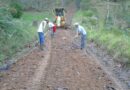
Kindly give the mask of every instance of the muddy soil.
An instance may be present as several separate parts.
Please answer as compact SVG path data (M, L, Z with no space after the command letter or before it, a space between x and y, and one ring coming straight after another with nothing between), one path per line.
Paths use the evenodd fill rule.
M126 90L121 88L121 86L117 84L117 82L113 80L110 75L108 75L97 61L97 60L83 50L81 50L78 48L73 47L73 38L74 34L72 30L70 29L66 30L60 29L58 29L56 34L54 38L50 38L50 34L47 34L46 41L46 46L44 51L40 51L38 47L36 48L26 56L22 58L11 67L8 71L0 73L0 90ZM71 9L68 9L69 17L70 21L72 17L75 10L72 7L74 5L70 5Z
M69 33L72 31L60 30L59 30L56 35L54 39L52 40L51 57L49 61L49 65L47 66L45 78L41 81L44 81L42 82L40 90L121 90L116 85L102 69L98 63L96 63L94 59L88 55L82 50L78 49L72 49L71 45L70 45L72 42L72 33Z
M115 59L115 56L111 55L101 46L96 45L94 42L90 42L88 45L88 48L87 48L89 52L93 57L97 58L97 59L100 63L104 69L106 69L109 74L110 72L112 76L115 77L122 86L123 88L124 86L124 90L130 90L130 69L124 66L125 65L120 62L116 62L119 61L123 60L119 58L118 57L118 61L116 57Z
M104 71L98 63L97 64L94 58L93 58L88 54L87 54L82 50L76 48L72 48L73 37L73 33L70 33L73 31L67 30L58 30L54 38L52 39L51 40L48 36L49 40L46 43L46 49L43 51L41 51L37 48L30 53L30 54L25 57L21 58L17 63L13 65L9 71L1 73L0 90L121 90L111 78Z

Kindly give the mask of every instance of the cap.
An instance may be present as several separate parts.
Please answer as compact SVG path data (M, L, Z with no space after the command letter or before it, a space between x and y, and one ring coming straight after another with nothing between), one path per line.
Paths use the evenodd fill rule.
M76 22L75 24L74 22L74 26L78 26L80 24Z
M45 17L45 21L48 21L50 19L46 18Z

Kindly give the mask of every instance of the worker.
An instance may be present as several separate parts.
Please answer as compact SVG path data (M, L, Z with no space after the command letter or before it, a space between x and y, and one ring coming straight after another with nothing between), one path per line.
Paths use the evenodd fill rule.
M81 50L86 48L86 41L87 33L83 26L79 25L79 23L75 23L74 25L76 28L76 33L75 38L77 38L80 34L81 38L81 47L80 45Z
M56 32L56 25L52 22L48 20L45 21L47 22L51 35L52 39L53 38Z
M47 22L46 24L46 20L48 20L48 18L44 18L46 19L42 21L39 26L37 31L38 33L40 46L40 49L43 50L44 43L45 41L44 32Z

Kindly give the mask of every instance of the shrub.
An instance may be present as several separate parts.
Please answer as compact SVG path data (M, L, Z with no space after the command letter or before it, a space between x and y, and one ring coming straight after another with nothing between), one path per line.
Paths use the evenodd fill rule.
M21 5L17 3L14 3L10 5L10 9L9 10L11 14L14 18L20 18L22 15L23 10L22 12L22 6Z
M7 9L8 8L3 7L1 8L0 9L0 30L5 30L11 26L12 26L11 23L12 25L11 21L12 23L12 18L10 14Z
M84 16L88 17L92 17L94 15L93 11L89 10L85 11L84 11L83 15L84 13Z

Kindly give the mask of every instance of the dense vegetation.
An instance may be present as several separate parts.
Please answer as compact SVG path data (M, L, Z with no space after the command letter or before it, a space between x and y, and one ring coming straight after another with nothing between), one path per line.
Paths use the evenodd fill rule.
M40 21L45 17L47 16L49 19L49 16L51 16L50 12L44 11L44 10L46 7L47 5L49 8L50 4L49 1L52 1L50 0L16 0L0 0L0 65L6 60L10 59L15 54L20 51L22 51L23 48L25 48L26 44L36 39L37 35L36 30L37 30L37 26L38 25L34 26L32 24L35 20L36 22ZM42 8L38 5L38 1L41 4ZM28 12L26 11L24 10L28 10ZM45 4L46 6L44 6ZM34 7L31 7L32 6ZM36 7L37 6L39 7Z
M75 16L74 21L80 21L80 23L84 25L88 31L88 37L90 41L92 40L99 45L104 47L111 54L112 54L115 59L128 65L130 62L130 47L129 49L130 43L130 12L129 14L130 6L130 1L128 0L0 0L0 61L1 63L5 60L10 58L17 52L21 51L24 47L26 44L35 39L37 35L36 31L37 27L36 27L31 24L35 21L39 21L43 19L44 17L52 15L52 10L54 7L65 6L70 2L72 1L76 1L77 9L79 9ZM119 58L121 59L116 59Z
M36 40L37 36L36 29L37 31L37 21L38 22L42 20L46 17L47 17L51 19L52 21L52 18L50 18L53 14L52 13L52 9L56 7L61 7L61 6L65 7L66 5L72 1L73 0L0 0L0 65L2 65L3 64L5 60L9 60L11 58L18 52L22 51L22 49L26 47L29 42ZM35 24L36 24L36 25L32 25Z
M128 0L81 0L80 9L75 16L73 22L78 21L85 26L88 32L88 37L90 41L93 41L101 47L107 50L113 57L116 61L123 63L128 66L129 66L130 62L130 47L129 49L130 43L130 31L129 27L130 23L130 15L129 11L130 7L130 1Z

